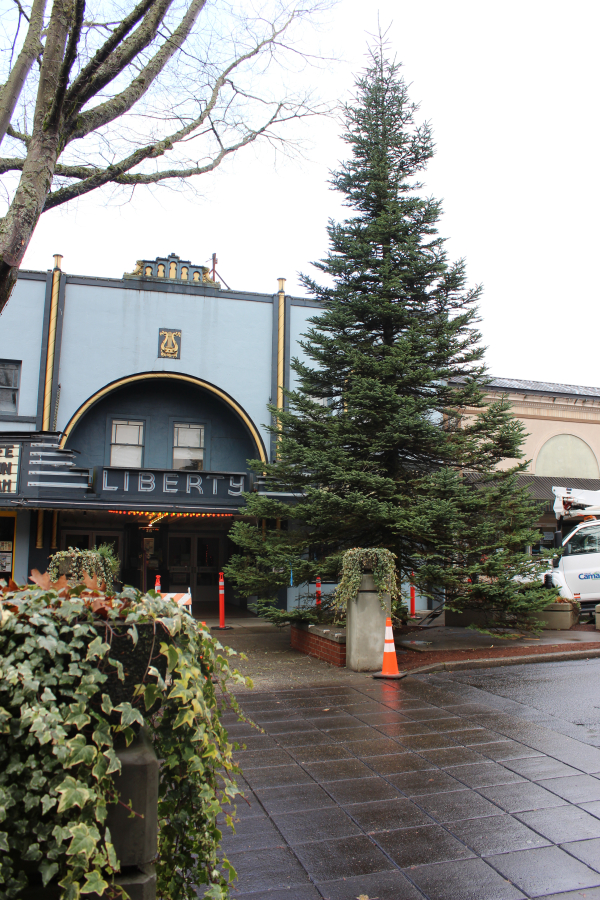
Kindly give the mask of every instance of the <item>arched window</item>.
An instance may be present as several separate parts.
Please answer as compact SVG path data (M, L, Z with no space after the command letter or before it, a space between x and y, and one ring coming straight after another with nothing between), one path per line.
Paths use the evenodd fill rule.
M152 267L150 266L146 266L145 269L145 276L150 277L148 276L152 276Z
M181 272L181 279L183 280L187 280L188 278L188 267L184 266L183 265Z
M200 272L196 271L194 271L193 276L193 281L195 282L199 282L200 280Z
M165 275L165 267L163 264L159 264L158 267L158 272L157 270L158 277L164 277Z
M170 264L169 269L169 278L177 278L177 265L173 260Z
M585 478L598 479L600 475L597 459L588 444L578 437L571 434L559 434L549 439L542 447L538 455L535 465L535 474L539 476L556 477Z

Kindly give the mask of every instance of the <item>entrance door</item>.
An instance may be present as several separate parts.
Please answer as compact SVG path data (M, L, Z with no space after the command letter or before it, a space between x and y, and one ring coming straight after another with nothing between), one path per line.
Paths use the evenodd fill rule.
M199 602L218 602L218 577L220 569L221 553L221 542L219 538L211 537L198 537L196 548L196 586L194 599Z
M175 593L185 593L189 587L193 587L192 582L192 570L194 563L195 542L191 535L176 535L169 537L168 567L169 571L169 591Z
M565 546L564 554L561 561L567 585L574 594L580 594L581 600L589 600L600 599L600 525L583 528L574 535Z
M218 578L222 555L222 538L178 534L169 537L168 567L169 571L169 590L174 593L185 592L190 586L192 593L192 601L197 602L218 602Z

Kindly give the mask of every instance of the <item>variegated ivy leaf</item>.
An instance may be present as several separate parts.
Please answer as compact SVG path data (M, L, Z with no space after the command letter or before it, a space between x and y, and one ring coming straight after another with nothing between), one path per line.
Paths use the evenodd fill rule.
M72 776L67 776L57 790L61 797L58 808L59 813L69 809L75 806L81 808L94 797L94 793L83 783L75 780Z

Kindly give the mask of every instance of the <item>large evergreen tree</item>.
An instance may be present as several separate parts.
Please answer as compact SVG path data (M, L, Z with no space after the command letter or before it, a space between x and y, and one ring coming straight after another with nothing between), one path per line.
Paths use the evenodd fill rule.
M501 580L508 605L539 603L549 595L512 579L531 567L521 549L533 540L531 528L538 512L516 484L517 467L502 473L495 472L499 462L520 456L521 428L502 403L485 409L483 350L476 326L479 288L467 288L464 261L449 263L437 226L441 211L439 201L418 195L422 186L416 179L434 153L430 126L415 124L416 105L410 101L398 63L387 60L382 42L370 50L368 69L356 82L356 99L345 107L345 138L352 156L332 176L332 185L344 194L352 216L342 223L329 222L330 253L316 267L329 277L325 286L305 276L304 285L321 304L302 345L309 362L292 361L298 386L287 394L285 411L271 410L278 439L277 460L267 467L267 487L294 495L288 499L248 494L248 511L255 521L235 524L232 537L244 551L233 558L227 571L243 594L265 597L292 580L297 584L314 574L337 574L340 554L350 546L385 547L397 554L400 577L406 580L413 571L419 588L433 595L442 589L456 607L473 593L474 585L489 584L497 577L481 570L485 560L497 560L496 570L511 574ZM480 407L481 415L467 418L460 411ZM506 504L514 511L512 531Z

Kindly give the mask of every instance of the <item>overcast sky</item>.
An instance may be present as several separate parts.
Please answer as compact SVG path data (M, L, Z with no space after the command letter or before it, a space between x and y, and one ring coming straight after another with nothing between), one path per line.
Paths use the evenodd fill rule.
M357 0L342 0L323 19L319 34L306 31L306 49L322 48L338 60L319 73L306 73L325 99L342 100L352 88L353 76L364 65L367 36L377 30L377 9L382 25L390 24L389 43L403 64L413 99L421 104L420 117L432 123L437 151L425 177L427 192L443 200L444 215L440 224L451 258L466 257L470 282L484 284L481 324L489 368L494 375L600 386L599 350L596 330L600 301L597 272L599 187L597 43L600 23L598 0L577 0L569 5L551 0L504 0L503 4L469 0L382 0L377 7ZM202 196L165 191L152 195L139 192L131 204L106 206L98 193L44 215L25 258L25 268L48 269L56 252L64 254L63 267L68 273L117 277L132 269L137 259L173 253L201 264L217 251L221 276L235 289L265 292L276 290L278 276L286 276L289 293L302 294L297 275L327 251L326 220L345 215L338 196L327 187L328 172L345 153L336 122L322 120L305 127L308 143L304 159L274 161L272 151L247 150L198 184Z

